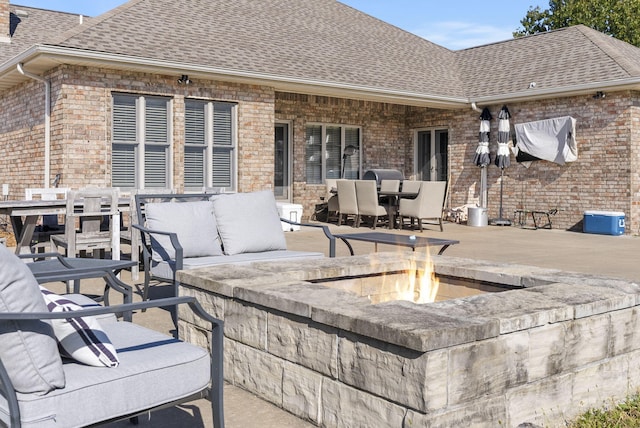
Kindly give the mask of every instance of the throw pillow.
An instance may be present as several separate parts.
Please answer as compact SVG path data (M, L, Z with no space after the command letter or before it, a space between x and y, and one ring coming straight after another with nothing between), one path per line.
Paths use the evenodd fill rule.
M275 250L286 250L286 241L273 192L269 191L216 195L212 197L214 212L216 219L219 233L223 246L225 254L232 255L243 253L261 252Z
M180 244L183 248L183 258L223 255L218 235L215 218L213 214L213 205L211 201L191 201L193 202L159 203L149 203L145 205L146 224L149 229L176 233ZM175 259L175 252L168 235L152 235L151 240L154 261L158 261Z
M116 351L106 334L95 317L87 316L52 320L54 332L64 356L68 357L87 365L99 367L117 367L119 363ZM76 304L70 300L51 292L43 287L39 287L50 312L67 312L81 310L82 306Z
M6 369L16 391L27 394L32 393L43 394L65 386L65 379L61 360L51 324L47 321L34 320L32 321L0 321L0 358ZM40 291L38 284L27 265L2 245L0 247L0 312L48 312Z

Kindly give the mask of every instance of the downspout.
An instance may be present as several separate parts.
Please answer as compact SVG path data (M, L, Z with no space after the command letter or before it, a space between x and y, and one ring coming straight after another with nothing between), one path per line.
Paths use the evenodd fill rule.
M40 76L28 72L23 69L23 64L18 62L17 67L18 72L27 77L44 83L45 87L45 118L44 165L44 188L50 188L50 174L51 140L51 112L50 99L51 85L50 81Z
M471 107L474 111L479 112L483 111L479 108L477 106L475 102L471 102Z

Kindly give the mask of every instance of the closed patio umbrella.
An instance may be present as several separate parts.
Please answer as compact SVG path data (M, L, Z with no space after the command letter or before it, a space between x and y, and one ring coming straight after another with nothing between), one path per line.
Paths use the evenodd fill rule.
M498 131L498 148L495 160L495 165L501 169L500 190L500 199L499 218L491 220L491 223L495 225L509 225L511 224L510 220L503 218L503 191L504 169L510 166L510 154L508 146L511 139L510 136L510 125L509 121L510 117L510 113L506 105L503 105L498 116L499 120Z
M487 199L487 192L486 177L487 173L486 168L490 163L489 145L490 127L490 121L492 118L489 108L485 107L480 116L480 121L479 142L475 152L473 161L475 165L481 167L481 181L480 186L481 190L480 197L480 206L486 209Z

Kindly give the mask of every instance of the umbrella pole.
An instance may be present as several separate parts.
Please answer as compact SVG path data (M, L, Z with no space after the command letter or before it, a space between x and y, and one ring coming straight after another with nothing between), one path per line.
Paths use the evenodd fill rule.
M487 183L486 185L487 177L487 169L484 165L481 169L480 193L480 197L479 203L480 201L480 207L485 208L487 208Z
M501 168L501 177L500 184L501 182L500 191L500 201L499 214L499 218L491 220L491 224L493 225L502 226L509 226L511 225L511 221L507 219L503 218L503 180L504 168Z

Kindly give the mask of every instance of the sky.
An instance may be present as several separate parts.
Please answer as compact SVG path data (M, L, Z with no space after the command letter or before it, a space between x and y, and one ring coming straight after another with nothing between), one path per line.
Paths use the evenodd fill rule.
M343 3L442 46L455 50L511 39L514 31L521 27L520 21L531 7L540 6L542 10L549 7L548 1L530 0L488 0L482 1L458 0L339 0ZM91 16L96 16L126 2L122 0L11 0L12 4L80 14Z

